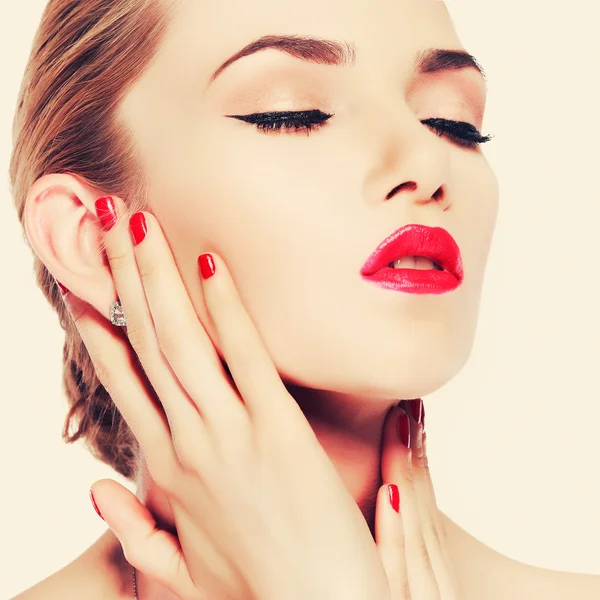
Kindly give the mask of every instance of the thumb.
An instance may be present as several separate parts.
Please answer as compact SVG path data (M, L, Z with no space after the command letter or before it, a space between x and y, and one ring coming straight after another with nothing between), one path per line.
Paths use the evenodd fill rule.
M115 481L106 479L95 482L90 489L92 500L100 514L121 544L125 558L131 565L166 588L182 600L201 600L198 590L194 585L189 573L178 538L167 531L159 529L152 514L131 491Z

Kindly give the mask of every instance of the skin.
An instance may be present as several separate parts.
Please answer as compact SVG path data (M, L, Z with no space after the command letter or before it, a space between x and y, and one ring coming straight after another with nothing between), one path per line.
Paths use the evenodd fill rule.
M162 227L195 309L214 343L218 346L197 281L197 255L215 251L227 265L242 300L280 374L372 528L379 471L381 432L386 411L401 398L425 397L456 376L468 358L474 335L485 268L498 208L498 181L480 149L465 149L419 122L433 116L469 122L481 131L486 96L484 80L474 68L417 76L412 69L416 52L429 47L463 49L443 2L420 0L305 0L287 12L277 0L244 1L180 0L164 46L122 103L121 116L131 131L149 175L151 210ZM100 250L94 200L106 193L85 187L73 176L56 174L36 183L26 205L28 234L34 248L55 277L73 293L104 315L117 296L110 270ZM445 227L461 248L465 277L459 289L443 295L416 295L383 290L362 280L358 270L380 241L408 222ZM448 547L466 598L562 597L577 587L579 599L600 594L599 578L559 574L521 565L482 545L440 512L448 537ZM82 580L89 598L131 598L130 572L116 537L109 531L72 564L18 598L80 597ZM355 66L314 65L273 50L246 57L229 67L207 88L210 75L228 57L255 38L276 33L309 35L353 42L357 57ZM225 115L312 108L336 114L322 129L307 134L290 132L265 133ZM166 525L173 523L168 502L151 478L142 458L137 497ZM172 598L153 581L139 578L144 600Z

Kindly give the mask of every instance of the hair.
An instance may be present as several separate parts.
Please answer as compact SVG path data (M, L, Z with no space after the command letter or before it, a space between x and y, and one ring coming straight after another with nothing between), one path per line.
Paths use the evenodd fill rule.
M70 173L109 195L134 199L127 202L129 212L147 209L148 196L146 175L130 134L118 119L117 109L122 98L143 72L157 52L169 22L169 11L165 0L50 0L43 13L26 67L18 97L13 126L13 146L10 164L10 187L26 243L31 247L24 228L24 209L28 192L37 179L47 174ZM34 268L37 284L56 311L65 334L63 354L63 386L67 396L69 409L62 434L65 443L73 443L81 438L94 456L128 479L136 479L139 447L137 441L97 376L88 352L69 314L53 276L33 251Z

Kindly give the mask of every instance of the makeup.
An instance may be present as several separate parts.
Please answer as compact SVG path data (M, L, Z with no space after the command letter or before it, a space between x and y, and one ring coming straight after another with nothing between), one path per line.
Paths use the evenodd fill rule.
M439 227L430 227L418 224L409 224L399 229L386 238L375 250L362 267L360 273L364 279L382 288L414 294L441 294L454 290L462 283L463 277L462 261L459 248L453 237L444 229Z

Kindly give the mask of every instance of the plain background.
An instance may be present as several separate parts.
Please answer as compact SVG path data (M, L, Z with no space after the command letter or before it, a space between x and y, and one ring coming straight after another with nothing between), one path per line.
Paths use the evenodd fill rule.
M447 2L464 45L480 62L488 74L489 96L484 132L496 135L483 149L498 174L501 192L501 207L484 289L478 333L470 362L450 384L426 399L429 456L440 508L479 539L513 558L543 567L600 574L600 523L599 350L600 254L597 243L600 212L598 145L600 126L596 111L599 87L597 25L600 14L597 3L551 3L541 0L488 2L481 0L452 0ZM93 482L106 477L123 481L109 468L95 461L80 445L65 445L60 438L67 405L61 390L62 329L34 282L31 254L23 239L8 190L8 176L4 174L0 192L0 263L2 334L0 370L2 410L0 445L2 481L0 528L0 598L14 595L70 562L106 529L89 502L88 489ZM45 1L0 2L0 48L2 84L0 96L0 166L6 174L11 144L11 124L16 95L30 46Z

